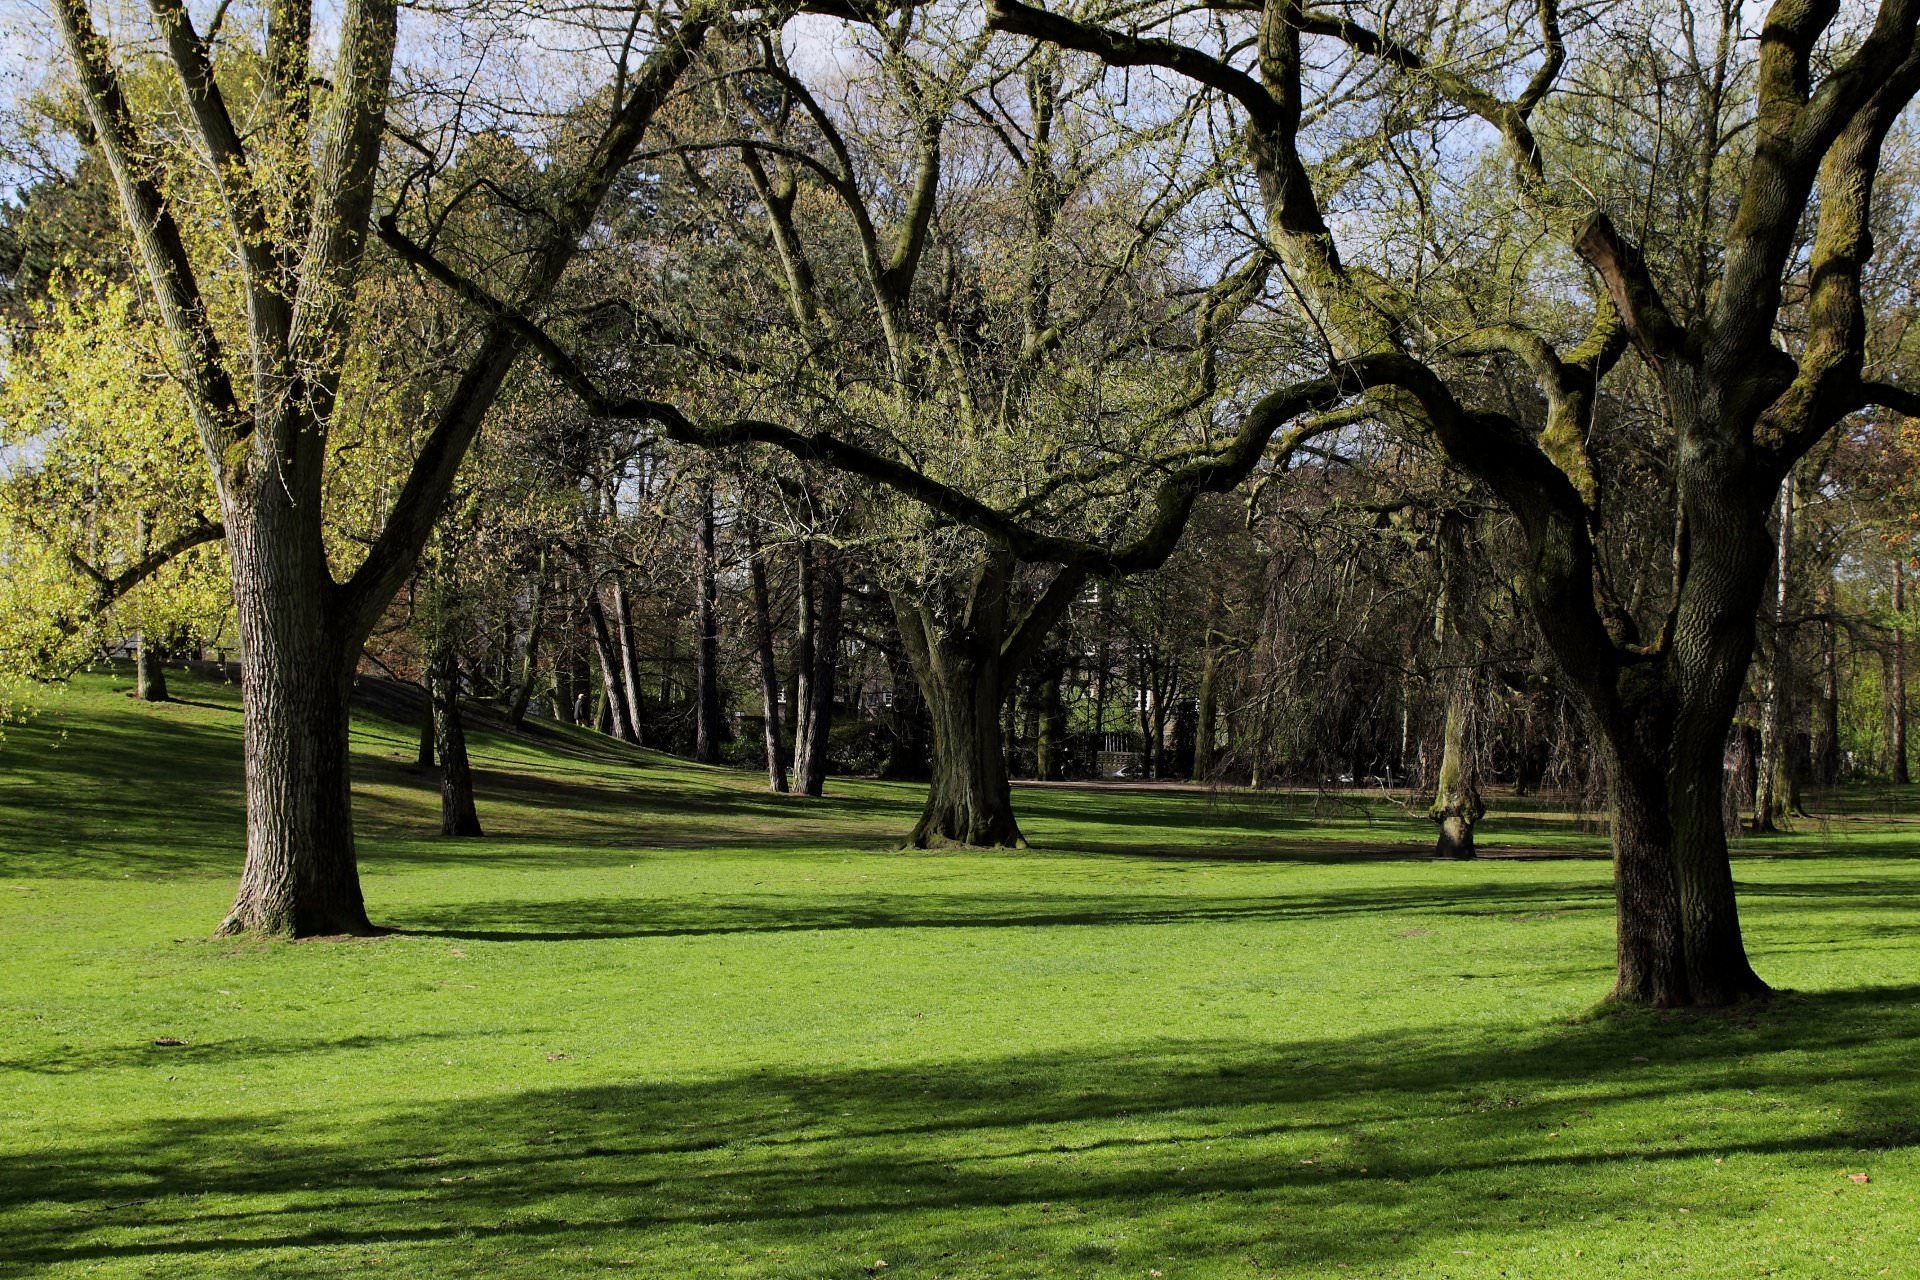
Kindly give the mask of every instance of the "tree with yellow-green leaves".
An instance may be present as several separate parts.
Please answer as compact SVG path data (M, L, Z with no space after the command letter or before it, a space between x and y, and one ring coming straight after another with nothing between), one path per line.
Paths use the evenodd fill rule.
M158 700L167 696L158 658L179 641L218 641L228 629L231 613L219 518L184 398L169 377L158 330L141 312L131 287L83 275L55 283L27 325L10 334L6 378L0 382L0 552L8 568L0 581L0 661L15 680L58 678L96 658L105 644L129 640L137 646L140 697Z

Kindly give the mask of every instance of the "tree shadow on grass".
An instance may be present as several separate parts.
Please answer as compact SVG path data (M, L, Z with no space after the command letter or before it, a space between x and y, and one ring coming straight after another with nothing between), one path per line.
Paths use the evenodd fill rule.
M646 1274L712 1274L756 1260L780 1273L847 1275L883 1256L894 1274L1036 1275L1251 1255L1265 1272L1393 1264L1476 1232L1523 1241L1558 1217L1629 1244L1680 1211L1752 1213L1748 1184L1701 1175L1767 1161L1821 1174L1918 1142L1910 1061L1920 1043L1920 987L1900 986L1791 997L1724 1017L1633 1015L1527 1028L1439 1027L1298 1042L1144 1040L1133 1044L850 1069L749 1068L709 1077L505 1088L496 1096L424 1103L387 1114L180 1115L0 1159L0 1260L28 1266L148 1259L172 1267L295 1265L305 1250L368 1246L424 1275L541 1255L547 1271L623 1257Z
M997 929L1195 924L1251 924L1363 914L1537 917L1542 908L1610 913L1612 897L1605 885L1573 883L1501 884L1479 881L1438 886L1401 886L1328 893L1221 896L1140 893L1080 894L1061 888L1022 893L965 894L876 890L840 895L778 893L675 897L588 897L547 900L474 901L400 913L392 922L404 933L477 941L563 942L584 940L877 929Z

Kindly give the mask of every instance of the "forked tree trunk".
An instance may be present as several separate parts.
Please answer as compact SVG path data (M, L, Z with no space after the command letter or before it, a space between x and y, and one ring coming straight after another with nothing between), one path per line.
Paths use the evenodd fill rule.
M912 627L903 619L903 632L909 633L908 650L932 722L934 770L930 790L922 815L910 835L910 843L918 849L951 845L1015 848L1026 844L1012 808L1000 718L1004 693L998 644L981 644L973 637L943 632L921 620ZM911 602L897 602L896 608L916 609Z
M600 714L605 730L625 741L638 743L638 735L628 716L627 702L616 647L597 588L590 588L586 597L586 607L594 637L594 646L600 670L604 699Z
M475 804L471 772L460 708L460 674L458 656L452 645L442 642L431 666L429 683L435 743L441 766L441 835L451 837L478 837L483 834Z
M912 665L932 726L933 778L924 810L909 839L913 847L966 846L1019 848L1026 843L1014 815L1000 717L1011 684L1076 597L1087 575L1079 569L1060 569L1016 627L1010 619L1008 597L1014 565L1003 551L985 553L964 601L937 603L895 592L892 603L903 646Z
M765 750L770 790L783 794L788 791L787 759L782 733L780 705L780 686L776 660L770 599L764 554L756 547L748 563L761 691Z
M360 638L341 636L324 609L326 574L316 529L276 529L266 537L258 527L228 518L228 545L243 666L245 788L249 821L246 858L236 899L218 932L303 936L373 933L359 883L351 813L349 758L349 698ZM306 514L270 493L263 502L270 519L293 524Z
M142 632L136 638L135 675L135 695L139 700L147 702L164 702L170 699L161 655L147 639Z
M709 764L718 762L723 731L720 689L717 607L716 525L712 485L703 485L696 563L697 611L696 707L695 760Z

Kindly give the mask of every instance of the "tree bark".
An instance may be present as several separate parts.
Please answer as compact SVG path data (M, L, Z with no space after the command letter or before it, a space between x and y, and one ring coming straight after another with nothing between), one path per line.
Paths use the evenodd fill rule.
M953 845L1014 848L1026 845L1013 811L1000 720L1004 691L998 628L987 628L985 635L943 627L922 604L896 596L895 607L904 640L931 719L934 772L927 802L908 840L916 849Z
M247 853L235 901L218 932L305 936L373 933L358 879L350 800L349 698L361 637L343 634L324 606L329 586L316 518L273 485L260 485L258 514L235 502L230 508L228 547L243 664L245 786L248 818Z
M1039 778L1046 781L1064 780L1067 730L1066 710L1062 690L1063 669L1057 657L1046 671L1038 687L1038 708L1036 742L1036 771Z
M780 687L776 659L770 601L764 553L756 546L749 561L750 586L755 626L755 643L759 666L766 760L770 790L784 794L789 790L786 754L782 733L780 705Z
M460 708L460 670L457 652L451 642L440 641L430 667L429 683L435 744L441 767L441 835L449 837L478 837L483 834L475 803L470 766Z
M695 760L710 764L719 762L723 731L720 687L717 609L716 523L712 485L702 485L696 561L697 612L697 645Z

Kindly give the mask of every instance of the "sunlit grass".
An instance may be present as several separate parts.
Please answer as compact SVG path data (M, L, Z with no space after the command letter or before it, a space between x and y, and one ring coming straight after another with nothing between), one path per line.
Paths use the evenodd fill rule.
M914 787L838 781L825 803L767 796L754 774L702 769L568 731L477 742L483 842L433 838L436 798L405 726L369 718L356 731L361 848L369 907L394 937L291 945L211 941L239 868L238 707L232 688L176 679L189 704L147 708L94 677L0 743L0 1270L9 1274L326 1275L386 1268L405 1275L1418 1277L1920 1275L1920 831L1913 794L1828 798L1836 817L1743 851L1737 869L1755 964L1790 996L1731 1016L1588 1016L1609 981L1612 911L1601 832L1547 811L1490 820L1486 847L1529 856L1434 863L1417 809L1388 799L1023 788L1016 796L1032 850L989 854L899 852L919 799Z

